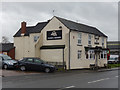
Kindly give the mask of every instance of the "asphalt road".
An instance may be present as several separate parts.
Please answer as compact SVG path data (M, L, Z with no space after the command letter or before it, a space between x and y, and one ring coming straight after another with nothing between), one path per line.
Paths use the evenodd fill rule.
M2 87L5 88L59 88L58 90L73 88L118 88L118 81L119 75L118 70L114 70L114 71L96 72L91 71L85 72L73 71L65 73L47 73L30 75L17 76L3 77L2 80Z

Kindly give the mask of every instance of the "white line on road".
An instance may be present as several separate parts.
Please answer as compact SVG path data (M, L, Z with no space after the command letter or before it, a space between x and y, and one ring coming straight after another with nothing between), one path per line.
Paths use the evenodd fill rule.
M101 81L111 79L109 78L104 78L106 79L102 79L89 82L87 83L91 83L100 82Z
M69 87L64 87L67 88L74 88L76 86L67 86Z
M118 77L120 76L116 76L114 77Z
M58 89L56 90L62 90L72 88L76 87L74 86L70 86L66 87Z

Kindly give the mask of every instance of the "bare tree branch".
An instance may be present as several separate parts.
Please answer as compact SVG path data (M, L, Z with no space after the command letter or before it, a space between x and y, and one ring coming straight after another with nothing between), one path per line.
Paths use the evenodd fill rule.
M3 36L2 37L2 43L10 43L9 39L7 38L9 37Z

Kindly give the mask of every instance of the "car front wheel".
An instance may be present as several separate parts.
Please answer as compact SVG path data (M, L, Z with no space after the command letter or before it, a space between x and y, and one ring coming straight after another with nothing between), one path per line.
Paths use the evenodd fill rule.
M27 70L26 69L26 67L24 66L20 66L20 70L23 71Z
M8 69L8 65L6 64L4 64L3 67L3 69Z
M50 72L50 68L45 68L45 72L48 73Z

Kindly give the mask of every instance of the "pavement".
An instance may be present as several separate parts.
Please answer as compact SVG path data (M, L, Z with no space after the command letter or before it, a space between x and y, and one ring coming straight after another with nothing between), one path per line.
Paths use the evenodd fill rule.
M15 70L0 70L0 76L4 77L11 76L18 76L25 75L38 74L42 74L42 72L29 71L25 71Z
M22 75L12 76L7 76L2 78L2 84L3 88L56 88L56 90L60 90L74 88L118 88L118 79L120 75L119 75L118 71L120 71L119 69L111 69L113 70L103 71L99 71L83 70L74 70L65 72L45 73L38 73Z
M35 74L43 74L43 72L33 71L27 71L13 70L3 70L5 69L2 70L1 68L0 72L0 76L4 77L11 76L21 76ZM60 73L70 73L79 72L83 73L94 72L103 72L108 71L119 70L120 68L120 67L118 68L114 68L106 69L92 70L71 70L67 71L55 72L59 74Z
M119 70L120 70L120 67L115 67L117 68L113 68L103 69L99 69L98 72L108 71Z

